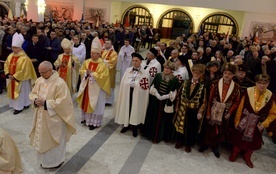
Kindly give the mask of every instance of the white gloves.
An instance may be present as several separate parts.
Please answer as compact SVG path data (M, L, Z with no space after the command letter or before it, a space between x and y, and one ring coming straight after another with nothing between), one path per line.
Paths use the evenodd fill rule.
M226 120L229 119L230 115L229 112L226 116L225 114L225 118Z
M202 117L202 114L200 113L197 114L197 118L199 121Z
M155 95L157 99L161 101L162 99L162 98L158 92L156 92Z
M156 90L155 94L156 98L161 101L164 100L168 99L170 97L169 94L160 96L160 95Z
M153 86L155 85L152 85L149 92L151 95L155 95L157 91L155 87Z
M169 99L170 97L170 95L168 94L164 95L162 95L161 99L162 97L162 101L163 100Z

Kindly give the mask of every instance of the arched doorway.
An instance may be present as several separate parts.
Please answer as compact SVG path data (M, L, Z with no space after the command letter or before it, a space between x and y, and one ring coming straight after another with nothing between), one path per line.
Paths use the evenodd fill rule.
M122 23L125 24L127 20L129 23L129 25L134 26L144 26L142 25L149 26L153 26L153 20L152 15L151 15L149 10L142 6L133 6L129 8L124 12L123 17Z
M237 23L233 17L227 14L223 13L215 13L217 14L212 14L206 17L200 25L204 32L208 32L206 31L218 33L220 34L227 33L230 35L238 35L238 28Z
M159 21L158 27L160 30L162 38L170 38L174 39L178 36L180 36L183 34L189 35L191 32L193 27L193 23L191 18L187 13L180 9L176 9L174 10L170 10L164 13L161 17Z
M0 15L4 20L5 15L8 15L8 11L9 9L7 5L3 2L0 2Z

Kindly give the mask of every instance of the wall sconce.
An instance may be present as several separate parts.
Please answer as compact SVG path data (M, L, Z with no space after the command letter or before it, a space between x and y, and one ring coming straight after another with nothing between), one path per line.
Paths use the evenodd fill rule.
M46 5L44 0L39 0L37 1L38 9L38 13L40 14L44 14Z

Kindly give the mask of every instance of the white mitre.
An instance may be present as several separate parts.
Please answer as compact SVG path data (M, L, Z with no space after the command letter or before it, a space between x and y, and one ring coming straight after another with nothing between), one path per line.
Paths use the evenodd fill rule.
M66 38L64 38L61 43L61 46L63 49L72 48L73 44L71 41Z
M102 45L98 37L95 37L92 42L91 48L91 52L95 52L101 54L102 49Z
M21 48L25 40L24 39L23 35L21 33L19 34L16 32L15 32L12 38L12 45L13 47L17 47Z

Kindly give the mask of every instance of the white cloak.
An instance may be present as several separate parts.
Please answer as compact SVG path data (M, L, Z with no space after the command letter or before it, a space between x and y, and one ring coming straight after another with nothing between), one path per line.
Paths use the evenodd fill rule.
M184 81L189 79L189 74L187 69L186 66L181 66L183 67L180 67L175 71L173 73L174 76L178 78L180 82Z
M131 82L133 79L133 67L131 67L126 70L121 82L117 101L115 105L116 106L114 112L115 118L115 122L119 124L123 124L126 128L129 124L134 125L143 124L145 120L145 117L148 104L149 96L149 76L144 69L141 68L133 82L132 82L134 86L132 101L131 115L129 117L129 105L130 86Z
M150 84L151 84L154 78L157 73L161 73L161 64L156 60L158 59L154 59L152 60L151 60L146 69L145 69L148 74L149 74L150 78ZM147 60L144 60L142 63L141 68L142 66L143 70L146 65Z

